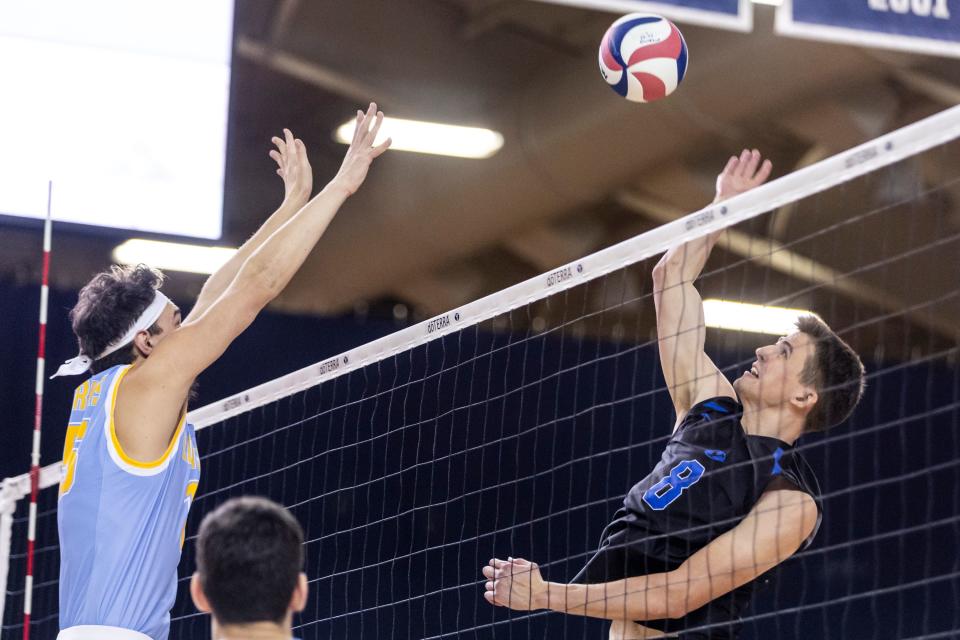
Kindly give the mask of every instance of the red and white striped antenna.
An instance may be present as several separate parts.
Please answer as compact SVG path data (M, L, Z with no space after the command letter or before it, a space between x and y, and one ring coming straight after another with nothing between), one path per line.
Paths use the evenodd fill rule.
M35 409L30 474L31 494L29 510L24 606L23 640L29 640L34 570L34 552L36 535L37 501L39 488L42 411L45 371L45 351L47 316L49 289L49 276L52 222L51 213L52 189L52 180L48 184L48 197L46 217L44 224L42 270L39 322L38 349L35 394Z

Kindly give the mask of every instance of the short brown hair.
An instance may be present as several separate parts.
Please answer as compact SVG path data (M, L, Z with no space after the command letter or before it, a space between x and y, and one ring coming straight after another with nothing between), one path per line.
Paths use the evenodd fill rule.
M848 418L862 397L865 385L865 369L857 353L822 321L815 316L803 316L796 323L798 330L810 336L815 341L815 353L809 357L801 374L801 383L816 388L818 400L806 418L805 432L824 431L841 423Z
M139 264L135 266L114 265L109 270L96 275L80 290L78 301L70 312L73 330L78 339L80 351L93 359L115 340L122 336L152 302L164 279L163 273L146 265ZM96 373L120 364L130 364L135 357L128 344L91 365L91 372ZM161 331L155 322L147 331L154 336Z

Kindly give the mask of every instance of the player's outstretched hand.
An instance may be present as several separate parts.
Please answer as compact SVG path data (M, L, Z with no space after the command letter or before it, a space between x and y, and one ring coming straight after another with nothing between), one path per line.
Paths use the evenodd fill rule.
M484 596L489 603L499 606L505 606L515 610L533 610L547 607L548 585L542 578L537 564L518 558L512 558L507 560L491 559L490 563L482 568L482 573L487 579Z
M385 152L392 142L389 138L377 147L373 145L383 120L384 114L378 111L376 103L371 103L366 113L358 110L354 135L339 172L332 182L346 190L349 195L354 194L363 183L373 160Z
M740 156L732 156L721 174L717 177L716 190L716 203L741 194L764 183L770 175L772 168L771 160L763 160L759 151L744 149Z
M274 159L278 165L277 174L283 179L285 194L284 202L292 204L297 209L303 206L309 199L312 192L313 182L312 169L309 162L305 146L302 140L295 138L289 129L283 128L283 138L274 136L271 140L277 148L269 152L270 157Z

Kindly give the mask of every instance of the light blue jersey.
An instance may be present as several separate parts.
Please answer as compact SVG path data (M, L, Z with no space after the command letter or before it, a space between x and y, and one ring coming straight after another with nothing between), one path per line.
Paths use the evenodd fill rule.
M60 546L60 630L79 625L105 625L138 631L156 640L165 640L169 632L169 613L176 598L177 572L187 515L198 485L201 467L193 427L182 419L167 450L160 459L150 462L134 461L122 451L113 426L113 409L117 391L130 366L117 366L95 375L76 390L64 448L65 473L60 488L58 519Z

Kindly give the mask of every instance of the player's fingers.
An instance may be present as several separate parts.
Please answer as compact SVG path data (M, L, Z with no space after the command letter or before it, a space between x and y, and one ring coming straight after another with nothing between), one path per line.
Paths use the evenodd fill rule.
M739 165L737 170L737 174L742 176L746 174L746 170L747 164L750 159L750 150L744 149L741 154L739 158Z
M305 145L302 140L298 139L296 141L295 140L298 158L302 165L309 166L309 160L306 149Z
M271 137L271 141L277 148L282 154L285 149L285 144L283 140L276 136Z
M279 151L275 150L270 150L268 153L269 157L273 159L278 165L282 167L283 163L282 156Z
M760 163L761 156L758 150L754 149L751 152L746 166L744 170L745 176L749 179L753 179L754 176Z
M494 592L489 590L484 592L484 599L489 603L493 605L496 605L494 593Z
M294 157L294 163L298 166L303 165L306 161L306 156L305 147L301 139L294 139L294 145L292 149Z
M735 171L739 163L739 159L738 156L731 156L725 166L720 175L732 175Z
M508 599L510 590L509 585L505 584L500 580L494 580L491 591L499 604L504 604Z
M383 121L384 117L384 112L378 111L375 116L373 121L373 125L370 130L367 137L368 143L371 147L374 143Z
M392 138L387 138L384 142L377 146L372 149L372 157L376 158L383 154L390 147L392 143Z
M369 129L369 123L368 119L369 107L366 111L360 110L358 112L358 119L356 140L361 142Z
M368 108L363 117L363 130L365 136L368 133L377 112L377 107L375 102L371 102Z
M761 184L766 181L769 177L772 171L772 162L768 159L764 160L760 168L755 177L755 181L757 184Z
M286 155L293 156L295 153L295 146L294 137L292 133L288 128L283 128L285 148L284 153Z
M363 118L364 112L361 110L357 110L357 116L356 114L354 133L352 139L352 144L355 144L361 136L361 129Z
M493 567L488 565L483 567L481 572L484 577L489 578L494 578L495 569Z

